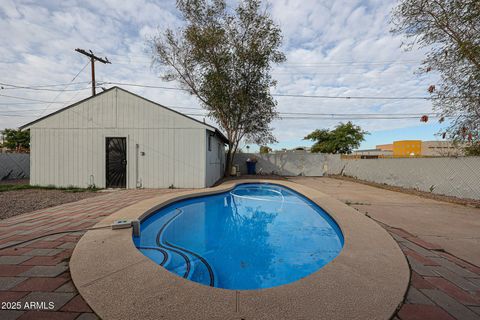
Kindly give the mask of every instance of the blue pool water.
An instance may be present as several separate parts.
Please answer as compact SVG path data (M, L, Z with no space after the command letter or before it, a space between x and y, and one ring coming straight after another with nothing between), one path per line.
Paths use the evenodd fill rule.
M241 184L229 192L179 201L164 207L144 220L141 225L141 235L132 239L142 253L171 272L195 282L220 288L241 290L265 288L277 286L298 280L318 270L336 257L343 248L343 236L336 222L318 206L293 190L274 184Z

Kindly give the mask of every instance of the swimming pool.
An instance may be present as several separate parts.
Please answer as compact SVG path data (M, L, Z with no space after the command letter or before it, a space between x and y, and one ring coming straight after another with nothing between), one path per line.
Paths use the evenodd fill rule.
M316 271L334 259L343 248L343 235L335 221L322 209L300 194L290 189L279 185L267 183L249 183L238 185L230 191L213 195L199 197L178 201L160 209L142 222L140 237L133 237L136 247L145 255L171 272L190 280L206 285L227 289L244 290L274 287L296 281Z

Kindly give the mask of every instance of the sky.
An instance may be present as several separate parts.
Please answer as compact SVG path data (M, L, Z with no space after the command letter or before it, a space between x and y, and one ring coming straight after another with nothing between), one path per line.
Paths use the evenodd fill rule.
M173 0L150 1L146 0L127 1L113 0L16 1L0 0L0 83L4 85L0 92L0 128L14 128L90 96L90 66L86 57L74 51L76 47L93 51L97 56L108 57L112 64L95 63L96 81L172 87L180 87L176 82L163 82L151 64L151 55L147 46L148 39L169 28L174 30L183 26L182 18ZM438 74L415 75L426 51L416 49L407 52L400 47L404 38L390 33L390 12L397 2L392 0L302 0L276 0L268 2L268 8L273 20L281 27L283 38L282 49L288 59L285 63L273 67L272 74L278 83L271 93L336 97L359 96L390 97L428 97L427 87L437 81ZM424 124L416 114L432 113L431 101L418 99L392 100L370 99L339 99L284 97L276 96L279 113L364 114L415 114L411 119L359 119L349 116L344 119L334 119L330 116L310 116L295 120L286 116L273 122L274 133L279 143L272 145L274 149L308 146L312 143L302 139L315 129L331 128L350 119L370 133L361 145L362 149L373 148L377 145L404 139L439 140L438 133L445 127L433 119ZM201 115L200 105L196 98L180 91L119 85L126 89L184 113ZM11 84L19 86L47 86L39 90L12 88ZM258 146L250 145L250 151L258 150ZM207 122L215 124L213 120L206 118ZM201 120L204 116L192 116ZM107 88L113 84L103 84Z

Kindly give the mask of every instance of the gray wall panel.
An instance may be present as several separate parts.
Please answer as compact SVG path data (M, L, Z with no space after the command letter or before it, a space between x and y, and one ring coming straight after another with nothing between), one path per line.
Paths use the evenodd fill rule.
M300 176L344 175L367 181L440 194L463 198L480 199L480 157L470 157L412 158L358 159L341 160L340 155L333 155L287 152L269 154L236 154L235 163L239 165L242 173L246 173L246 159L253 156L258 157L257 173L274 174L285 176Z
M0 153L0 180L21 179L26 179L30 177L30 154L10 153Z

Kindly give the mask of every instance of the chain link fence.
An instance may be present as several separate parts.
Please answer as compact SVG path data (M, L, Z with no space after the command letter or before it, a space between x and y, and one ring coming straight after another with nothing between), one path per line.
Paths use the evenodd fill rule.
M30 154L14 153L0 153L0 180L23 179L28 179L30 176Z
M248 158L257 157L257 174L275 174L283 176L309 176L344 175L367 181L423 191L462 198L480 199L480 157L450 157L428 158L396 158L374 159L341 159L340 155L313 154L304 152L281 152L269 154L237 154L235 158L235 164L239 165L241 173L246 174L246 166L245 162Z
M279 153L261 154L257 154L239 153L235 155L234 164L238 165L241 173L245 174L247 173L246 160L249 158L255 157L257 160L256 168L257 174L270 174L284 176L322 176L325 172L323 165L327 160L327 155L315 153L317 154L302 152L277 152Z
M414 158L370 159L348 160L342 160L338 158L329 157L326 174L344 175L367 181L423 191L462 198L476 199L480 199L480 157L464 157Z

